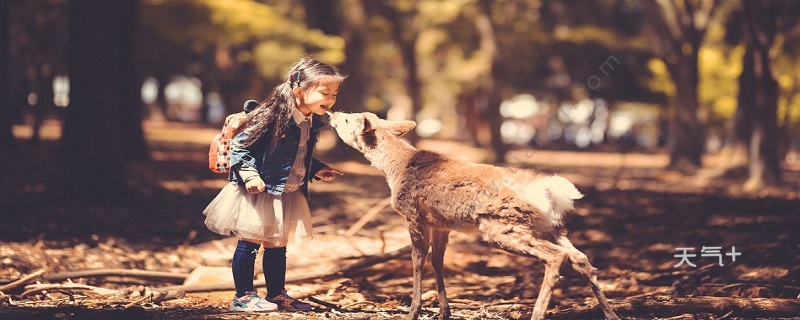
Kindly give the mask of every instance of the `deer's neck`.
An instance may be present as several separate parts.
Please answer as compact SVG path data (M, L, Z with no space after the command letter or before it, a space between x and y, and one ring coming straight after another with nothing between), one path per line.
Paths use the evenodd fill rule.
M365 157L370 161L372 165L382 171L390 179L401 174L406 167L413 156L418 150L405 141L391 134L384 134L379 140L375 148L369 150L365 153Z

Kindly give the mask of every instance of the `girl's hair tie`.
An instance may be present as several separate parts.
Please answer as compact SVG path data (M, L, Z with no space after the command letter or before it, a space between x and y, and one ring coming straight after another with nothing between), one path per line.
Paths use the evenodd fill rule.
M292 87L301 85L300 84L300 71L295 71L290 77L290 82L292 85Z

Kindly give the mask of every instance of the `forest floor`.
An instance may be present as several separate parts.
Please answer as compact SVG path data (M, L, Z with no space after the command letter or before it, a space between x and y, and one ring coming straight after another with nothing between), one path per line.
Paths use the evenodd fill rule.
M668 158L663 154L522 150L509 155L511 165L559 173L577 184L586 197L576 202L576 212L565 217L570 239L592 261L605 294L622 319L720 319L800 317L796 314L753 313L746 308L698 309L692 297L721 297L739 299L767 298L774 303L800 299L800 164L786 164L783 184L752 195L738 191L739 179L720 175L720 156L707 156L704 169L691 178L664 170ZM236 239L213 234L204 227L202 210L227 181L206 169L208 141L218 129L196 125L148 122L145 126L153 161L132 165L127 185L132 192L121 202L101 204L48 200L46 190L56 168L56 128L44 133L45 141L35 147L24 143L17 153L0 151L5 170L0 181L0 287L43 268L46 276L78 270L113 269L163 271L182 277L201 267L227 267ZM410 257L402 256L355 271L286 284L292 296L316 301L314 311L303 313L236 314L227 312L233 291L187 293L185 297L156 303L122 299L112 303L91 294L57 289L25 293L22 286L0 293L0 319L403 319L410 305L411 281ZM390 192L382 175L351 149L342 156L333 157L321 152L318 158L347 173L334 181L310 184L316 240L302 246L288 246L288 277L327 273L370 257L398 250L410 244L404 219L383 204ZM452 233L445 261L446 283L454 319L529 319L544 272L540 261L505 253L481 243L476 235ZM588 286L566 267L548 308L548 318L568 319L601 318L603 313L572 313L597 303ZM70 278L75 283L110 289L177 286L182 280L155 280L125 275ZM487 155L481 150L453 142L424 140L419 147L477 162ZM423 319L434 319L439 308L431 266L425 267ZM662 304L666 296L685 298L685 304L666 307L630 307L630 302ZM678 248L693 248L695 267L679 264ZM371 209L378 212L364 227L356 230L353 225ZM717 247L723 258L700 256L701 247ZM64 278L48 283L71 284ZM335 138L328 137L320 142L321 147ZM734 248L741 256L726 256Z

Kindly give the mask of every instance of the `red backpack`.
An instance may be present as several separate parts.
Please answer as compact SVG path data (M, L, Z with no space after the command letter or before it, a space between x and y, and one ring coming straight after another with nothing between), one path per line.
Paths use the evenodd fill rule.
M230 148L233 137L238 133L239 127L244 124L246 117L246 112L240 112L229 115L225 120L221 133L215 135L211 142L209 152L209 169L216 173L229 173L231 164L230 161Z

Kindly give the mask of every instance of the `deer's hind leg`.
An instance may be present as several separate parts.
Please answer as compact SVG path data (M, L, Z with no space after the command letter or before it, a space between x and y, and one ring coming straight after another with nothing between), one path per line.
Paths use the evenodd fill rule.
M618 319L601 289L596 274L597 269L592 266L585 254L575 248L566 236L562 236L557 240L558 244L567 249L572 268L586 279L598 301L599 304L604 313L605 317L610 320L614 320Z
M552 288L560 279L560 269L563 263L568 257L568 251L561 246L551 241L540 239L534 236L530 229L501 221L483 221L479 228L484 241L497 248L516 254L534 257L542 261L545 266L545 272L543 282L533 310L531 319L535 320L544 319L545 314L552 294Z

